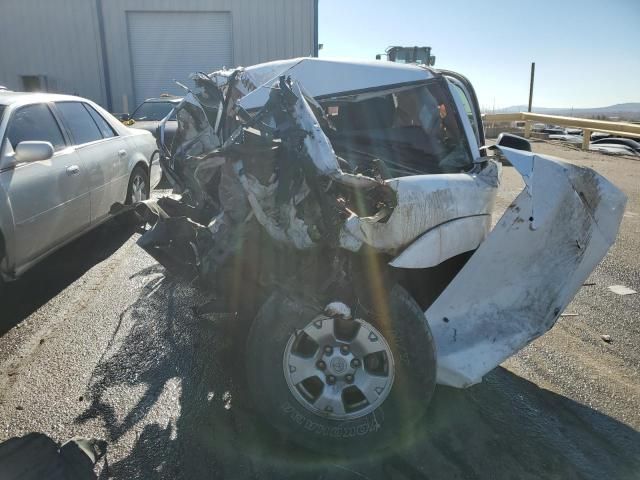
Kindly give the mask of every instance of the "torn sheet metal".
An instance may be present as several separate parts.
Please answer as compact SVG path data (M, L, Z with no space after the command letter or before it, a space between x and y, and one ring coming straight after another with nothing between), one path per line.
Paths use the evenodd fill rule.
M317 173L343 185L360 189L386 188L379 181L364 175L356 175L345 172L340 168L337 157L327 136L323 131L297 81L291 88L293 93L297 99L293 105L292 120L295 126L305 133L303 142L306 153L317 170Z
M201 106L195 109L190 102L201 100L201 95L190 94L177 110L179 122L183 122L176 137L183 142L176 147L170 163L172 170L180 177L179 190L184 201L193 205L199 215L178 218L156 213L157 222L139 239L139 244L164 265L175 270L179 255L184 255L184 268L177 269L184 276L212 279L212 274L232 253L233 246L239 248L245 222L257 222L279 245L300 250L307 250L320 245L337 247L341 222L351 214L343 190L349 190L360 202L375 205L368 212L380 219L395 206L395 193L382 180L343 171L336 155L313 110L322 108L312 98L307 96L296 82L281 76L272 86L268 100L255 116L242 119L234 131L221 146L217 145L211 131L212 116L205 111L215 103L199 102ZM207 78L197 76L201 85L214 86ZM163 211L161 207L147 205L150 209ZM208 94L207 98L215 98L216 94ZM212 140L206 146L203 140Z
M501 151L525 179L526 187L508 209L488 237L450 284L425 313L428 322L437 344L438 358L438 383L457 387L465 387L480 381L484 375L530 342L550 329L594 268L602 259L615 240L626 202L625 194L592 170L571 165L549 157L502 147Z

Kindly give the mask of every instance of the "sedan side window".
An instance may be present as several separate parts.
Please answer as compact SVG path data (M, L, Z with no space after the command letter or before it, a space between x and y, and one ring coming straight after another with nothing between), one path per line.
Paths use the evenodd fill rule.
M87 110L78 102L57 102L56 106L71 134L75 145L79 145L103 139L103 137L95 122Z
M111 126L94 108L89 105L85 103L84 106L90 114L97 125L101 133L104 138L109 138L113 137L117 135Z
M22 107L15 112L11 118L9 124L7 131L7 138L11 144L14 150L21 141L49 141L57 152L65 147L65 141L59 126L52 114L49 108L46 104L34 104Z

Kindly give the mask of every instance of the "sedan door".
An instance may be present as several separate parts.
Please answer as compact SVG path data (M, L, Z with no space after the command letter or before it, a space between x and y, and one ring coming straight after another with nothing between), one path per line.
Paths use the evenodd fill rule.
M40 103L23 106L16 110L9 120L3 146L3 154L14 155L14 150L20 142L33 140L50 142L55 149L52 159L33 162L18 162L15 166L0 173L1 188L5 190L10 200L15 226L15 269L35 259L88 226L90 219L90 203L85 172L74 149L68 146L68 142L58 122L52 113L49 104Z
M126 144L106 121L89 105L83 102L73 101L56 102L55 106L69 132L82 163L87 168L87 177L91 202L91 224L98 223L107 217L111 206L114 202L114 192L117 186L114 182L122 162L126 162L127 154ZM116 200L122 201L123 197Z

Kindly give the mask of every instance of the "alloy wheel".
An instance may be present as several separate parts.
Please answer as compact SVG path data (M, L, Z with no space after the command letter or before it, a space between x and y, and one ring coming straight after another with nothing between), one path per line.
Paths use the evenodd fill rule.
M352 420L368 414L380 406L390 392L394 377L394 362L391 350L387 342L379 331L369 323L361 319L350 319L321 315L312 320L304 329L293 334L286 345L283 360L284 373L289 389L298 402L310 411L325 418L337 420Z

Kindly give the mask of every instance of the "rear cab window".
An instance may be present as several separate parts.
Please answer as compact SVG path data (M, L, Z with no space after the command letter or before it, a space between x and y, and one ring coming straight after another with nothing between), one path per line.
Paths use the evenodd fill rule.
M477 128L475 116L469 99L466 93L459 84L453 82L453 86L459 95L466 115L475 132L477 132Z
M6 138L15 150L19 143L25 141L46 141L51 143L55 152L66 148L66 143L59 125L52 113L47 104L43 103L20 106L11 117L7 129Z

